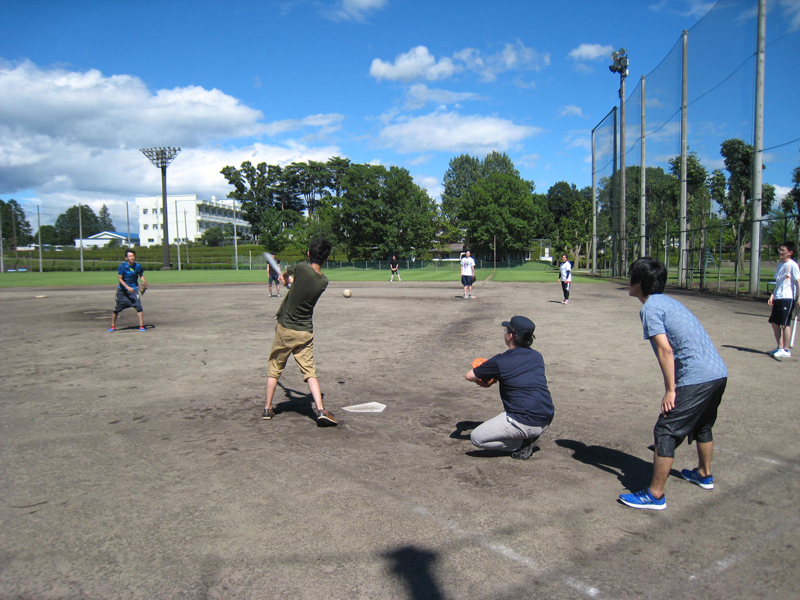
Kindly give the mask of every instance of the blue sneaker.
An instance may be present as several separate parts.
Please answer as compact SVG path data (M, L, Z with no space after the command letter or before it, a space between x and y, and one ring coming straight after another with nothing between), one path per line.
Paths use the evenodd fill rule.
M699 486L704 489L709 490L714 489L713 476L704 477L700 476L697 469L690 470L688 469L684 469L680 472L684 479Z
M621 494L619 497L620 501L628 506L641 509L664 510L666 507L666 500L664 495L659 499L655 499L650 492L649 488L632 494Z

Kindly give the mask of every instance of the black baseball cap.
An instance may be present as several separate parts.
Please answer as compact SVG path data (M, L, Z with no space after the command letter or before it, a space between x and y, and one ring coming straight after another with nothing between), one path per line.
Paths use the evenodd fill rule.
M535 324L529 319L523 316L513 316L510 321L504 321L501 325L519 333L533 333L535 329Z

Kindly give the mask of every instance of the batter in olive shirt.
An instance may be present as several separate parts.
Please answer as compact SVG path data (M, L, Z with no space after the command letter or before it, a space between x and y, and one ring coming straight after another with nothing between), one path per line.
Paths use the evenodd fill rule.
M319 298L328 285L328 279L324 274L319 274L306 262L288 267L287 272L294 280L276 315L278 323L285 328L300 331L314 332L312 320L314 308Z

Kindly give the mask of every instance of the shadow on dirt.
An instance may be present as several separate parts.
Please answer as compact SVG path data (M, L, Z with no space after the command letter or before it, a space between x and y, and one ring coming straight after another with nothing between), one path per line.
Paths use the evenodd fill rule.
M390 569L393 574L404 582L409 592L409 598L413 600L444 600L445 596L440 590L436 579L433 574L437 553L412 546L405 546L386 553L383 556L391 561Z
M652 469L651 463L621 451L601 446L588 446L582 442L566 439L559 439L554 442L560 446L573 451L573 458L585 464L590 465L616 476L624 487L632 491L638 491L647 485L650 480ZM683 479L678 471L672 468L670 475Z
M294 412L308 417L312 420L316 421L316 407L313 398L309 392L302 392L286 387L278 381L278 385L284 392L284 396L287 400L277 403L277 391L275 400L273 404L275 413Z

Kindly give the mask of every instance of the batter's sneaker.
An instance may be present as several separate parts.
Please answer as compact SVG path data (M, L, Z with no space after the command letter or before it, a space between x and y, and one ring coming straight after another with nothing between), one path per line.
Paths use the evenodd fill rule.
M269 409L265 408L262 414L262 419L264 420L268 420L272 419L275 415L274 410L271 406Z
M714 489L713 476L704 477L700 476L697 469L690 470L688 469L684 469L680 472L684 479L699 486L704 489L709 490Z
M621 494L619 497L620 501L626 505L631 507L640 509L663 510L667 507L664 494L659 500L653 497L648 488L633 494Z
M522 446L511 454L511 458L521 460L526 460L530 458L536 449L536 442L539 438L530 438L525 440L524 439Z
M331 426L335 426L338 424L336 420L332 414L328 411L323 409L323 410L318 411L317 418L317 423L318 427Z

